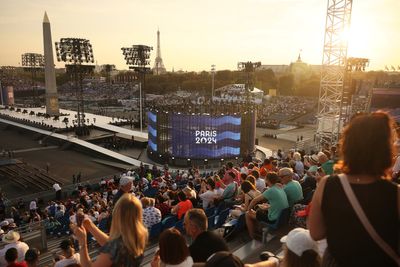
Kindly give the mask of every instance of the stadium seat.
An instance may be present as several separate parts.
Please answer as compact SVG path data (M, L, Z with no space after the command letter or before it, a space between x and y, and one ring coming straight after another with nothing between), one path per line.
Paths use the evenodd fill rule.
M214 229L215 225L215 218L216 216L214 215L212 215L208 217L208 230L210 230Z
M244 229L246 225L245 217L245 213L243 213L236 219L234 219L224 224L223 223L224 233L223 237L226 239L228 239Z
M207 208L205 211L206 216L209 217L213 215L215 215L215 207L209 207L211 208Z
M158 189L157 188L149 187L148 189L143 192L143 195L146 197L154 198L156 195L158 191Z
M185 233L184 222L184 218L182 218L182 219L176 222L175 227L177 229L183 234Z
M273 223L262 223L260 224L267 227L263 227L262 239L263 243L266 243L267 241L267 235L274 231L278 230L280 227L286 225L288 222L290 214L290 206L289 208L283 209L280 214L277 220Z
M162 221L162 230L168 229L169 228L174 227L177 221L177 220L176 216L169 216L165 218Z
M224 224L226 220L229 215L229 213L230 209L228 208L223 210L218 214L215 225L215 228L219 228Z
M162 229L162 222L158 222L160 223L155 224L151 227L150 234L150 238L154 238L158 236L161 233Z

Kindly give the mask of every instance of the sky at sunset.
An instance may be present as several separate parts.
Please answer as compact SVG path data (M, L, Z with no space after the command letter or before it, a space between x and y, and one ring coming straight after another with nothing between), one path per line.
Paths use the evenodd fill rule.
M210 70L212 64L216 65L217 70L228 69L235 70L239 61L260 61L264 64L288 64L296 59L301 49L303 61L312 64L321 64L327 0L139 0L86 0L82 1L74 0L0 0L0 65L19 65L21 61L21 54L28 52L43 53L42 21L46 10L51 23L53 43L64 37L88 38L93 46L95 60L100 64L115 64L118 69L127 69L120 48L136 44L144 44L153 46L152 57L152 66L156 53L156 31L160 28L162 58L167 69L195 71ZM369 58L371 62L369 69L380 70L386 65L400 66L400 32L398 28L400 24L400 0L354 0L348 56ZM62 68L63 62L56 65Z

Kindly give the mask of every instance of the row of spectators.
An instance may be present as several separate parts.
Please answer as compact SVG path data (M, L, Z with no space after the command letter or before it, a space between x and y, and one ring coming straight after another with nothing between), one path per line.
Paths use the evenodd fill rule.
M37 220L45 220L47 215L65 219L66 224L72 223L72 230L79 245L79 256L73 256L74 263L84 266L91 266L87 243L91 235L102 248L94 264L105 266L140 266L149 234L156 225L172 218L183 222L183 229L175 228L164 230L159 238L159 249L152 262L152 266L192 266L193 262L202 262L209 266L243 266L239 259L232 256L222 237L208 230L209 217L206 213L211 206L216 210L214 214L221 214L221 210L229 209L228 222L244 215L249 235L258 240L263 226L277 222L284 211L289 211L292 225L307 227L306 219L311 230L293 229L283 241L286 245L282 266L319 266L321 257L326 261L335 262L340 266L398 266L375 242L363 228L341 186L341 173L345 174L371 223L384 240L396 251L398 242L399 224L396 200L399 189L389 181L380 178L395 172L393 164L395 136L392 122L386 114L376 113L355 118L345 130L340 145L340 157L335 149L306 155L301 152L280 153L281 159L269 158L259 165L252 162L244 162L239 165L229 163L217 172L201 173L196 167L186 171L170 172L168 168L147 170L142 166L119 177L101 181L98 188L79 187L74 198L58 202L52 202L42 211L33 206L30 213ZM279 261L272 258L252 266L278 266ZM327 239L328 249L322 251L314 240ZM191 237L194 242L188 247L182 233ZM372 204L370 198L371 194L379 195ZM63 256L71 260L70 253ZM70 249L75 245L70 241ZM226 265L221 264L226 261L231 261Z

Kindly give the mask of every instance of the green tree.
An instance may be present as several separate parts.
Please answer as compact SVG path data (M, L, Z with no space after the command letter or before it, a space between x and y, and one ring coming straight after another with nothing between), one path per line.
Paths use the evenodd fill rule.
M280 95L293 95L294 79L294 78L293 74L288 74L280 77L279 76L278 91Z

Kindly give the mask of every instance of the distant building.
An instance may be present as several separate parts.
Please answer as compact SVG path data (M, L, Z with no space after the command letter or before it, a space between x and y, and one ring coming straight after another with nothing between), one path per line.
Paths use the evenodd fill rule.
M289 65L261 65L261 66L256 69L259 70L266 70L271 69L274 73L274 74L278 76L287 73L289 69Z

